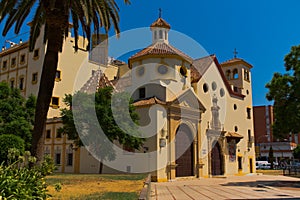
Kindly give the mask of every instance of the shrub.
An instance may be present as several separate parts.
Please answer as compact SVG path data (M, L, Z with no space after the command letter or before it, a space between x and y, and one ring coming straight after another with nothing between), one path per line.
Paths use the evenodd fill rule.
M19 150L15 149L8 149L8 164L2 163L0 166L0 198L9 200L24 199L28 200L39 199L46 199L50 196L47 193L47 186L44 177L48 174L52 173L54 166L53 160L49 157L46 157L40 165L30 168L28 164L36 162L36 159L30 155L30 152L26 152L21 156ZM15 159L17 159L14 162L10 162Z
M24 153L25 145L24 140L18 136L10 134L2 134L4 135L0 135L0 163L5 162L7 161L7 157L9 149L15 148L16 150L17 148L22 155ZM20 156L16 154L15 156L17 157ZM8 159L13 159L12 157Z

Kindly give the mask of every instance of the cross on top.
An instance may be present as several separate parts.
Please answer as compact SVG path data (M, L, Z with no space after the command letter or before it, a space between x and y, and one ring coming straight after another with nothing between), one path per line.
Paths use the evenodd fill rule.
M234 58L238 58L237 57L238 52L236 48L235 47L233 54L234 52Z
M163 17L162 16L162 10L163 9L159 8L159 18Z

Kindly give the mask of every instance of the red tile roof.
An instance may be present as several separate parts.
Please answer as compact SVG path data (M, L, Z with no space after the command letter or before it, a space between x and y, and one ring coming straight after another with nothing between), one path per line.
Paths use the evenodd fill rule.
M152 28L154 27L158 27L170 29L171 28L170 24L167 23L164 19L160 18L159 18L149 26Z
M133 105L138 107L139 106L145 106L157 104L165 105L167 103L165 102L160 100L156 97L152 97L150 98L139 100L133 103Z
M131 68L131 64L133 60L139 58L150 55L169 56L171 55L180 57L191 63L193 62L193 59L181 51L170 45L166 43L161 42L157 42L157 43L151 45L147 47L130 57L128 61L129 63L130 68Z
M192 65L191 68L191 83L195 83L198 82L209 67L213 61L213 56L207 56L202 58L194 60Z
M109 86L110 86L114 88L114 86L111 81L109 81L105 74L100 70L99 70L94 71L93 69L92 75L89 79L83 86L80 90L81 92L88 93L95 93L99 88L103 88Z
M250 69L254 67L249 63L242 59L238 58L234 58L229 60L228 60L222 63L221 62L221 66L229 66L233 64L243 64L249 67Z

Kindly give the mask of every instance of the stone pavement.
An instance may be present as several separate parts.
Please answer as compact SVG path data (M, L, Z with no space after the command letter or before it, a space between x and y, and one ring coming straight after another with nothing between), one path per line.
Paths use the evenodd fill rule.
M203 200L210 199L208 200L237 199L289 199L300 200L300 179L291 177L249 174L245 176L233 176L225 178L203 178L199 179L193 178L185 178L174 180L176 181L161 183L152 183L151 200Z

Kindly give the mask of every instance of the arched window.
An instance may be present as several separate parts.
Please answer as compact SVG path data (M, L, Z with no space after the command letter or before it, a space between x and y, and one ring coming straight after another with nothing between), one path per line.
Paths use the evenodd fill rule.
M156 41L157 37L157 31L154 31L154 38Z
M167 40L167 31L165 31L165 40Z
M161 30L159 30L159 39L163 39L163 31Z
M238 79L239 75L238 74L238 69L234 69L233 72L233 79Z
M230 80L231 78L231 70L227 70L226 72L226 76L227 80Z

